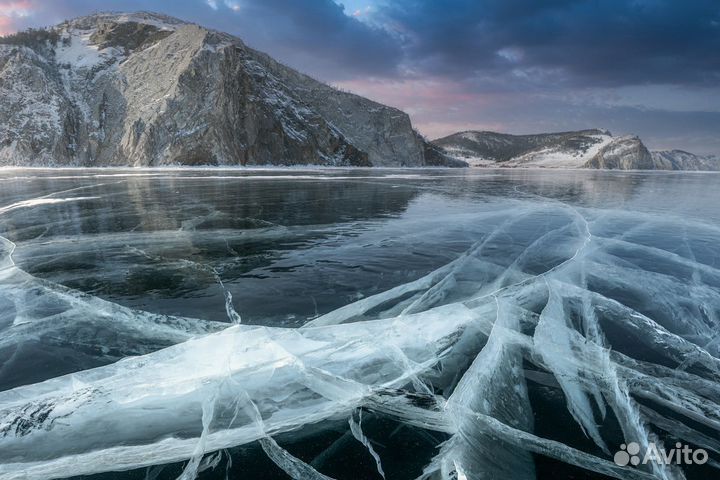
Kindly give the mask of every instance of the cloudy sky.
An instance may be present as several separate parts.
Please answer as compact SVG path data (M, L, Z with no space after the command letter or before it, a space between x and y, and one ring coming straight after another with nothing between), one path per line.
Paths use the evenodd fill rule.
M460 130L479 129L518 133L529 133L600 127L616 132L639 134L651 148L680 148L699 153L720 153L720 0L247 0L104 0L0 0L0 33L53 24L68 18L99 11L157 11L235 34L248 44L314 77L409 112L415 125L431 139Z

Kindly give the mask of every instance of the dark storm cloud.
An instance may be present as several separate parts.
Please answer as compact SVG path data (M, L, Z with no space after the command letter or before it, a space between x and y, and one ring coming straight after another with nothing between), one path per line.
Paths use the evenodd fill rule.
M720 79L720 3L716 0L564 0L544 1L522 0L462 0L447 2L427 0L382 3L377 12L377 19L400 34L405 39L408 64L458 77L468 77L477 72L487 72L499 75L532 73L549 75L554 84L621 85L649 83L698 84L718 84Z
M401 60L402 51L397 39L385 30L362 22L345 12L344 8L331 0L298 1L294 0L245 0L238 3L239 11L234 17L226 15L223 21L224 28L244 38L254 46L271 52L302 70L317 70L335 78L358 74L383 75L393 74Z
M715 85L720 83L720 4L717 0L490 0L367 0L371 10L359 20L333 0L189 0L170 2L155 0L112 0L101 2L85 0L22 0L31 5L32 15L15 21L19 25L50 23L96 10L145 10L160 11L237 34L251 45L265 50L294 66L329 79L341 79L360 74L377 76L396 77L408 72L441 75L464 80L481 88L544 88L600 85L604 86L652 83ZM350 4L364 5L354 0Z
M397 38L384 29L359 21L332 0L295 1L291 0L189 0L169 2L158 0L108 0L101 2L86 0L23 0L29 4L28 15L12 18L15 29L53 24L66 19L99 11L157 11L238 35L251 46L267 51L280 60L307 72L337 78L360 74L385 75L393 74L401 60L402 50ZM5 0L0 0L1 7Z

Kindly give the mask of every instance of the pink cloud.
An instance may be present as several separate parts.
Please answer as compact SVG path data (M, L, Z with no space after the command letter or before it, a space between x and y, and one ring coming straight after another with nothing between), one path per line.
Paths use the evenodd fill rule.
M12 31L11 24L11 19L8 17L4 16L0 16L0 35L5 35L11 32Z
M371 6L367 6L361 9L356 9L352 14L352 16L357 17L361 17L369 14L373 11Z
M371 99L383 104L399 108L409 114L414 126L429 138L435 138L462 130L478 129L502 131L507 130L507 126L499 122L473 121L469 119L481 117L483 110L504 100L498 95L477 93L470 91L462 84L449 79L437 77L432 78L395 79L357 79L338 82L336 86Z
M388 105L403 109L420 109L428 107L446 106L462 102L482 102L482 99L475 95L463 91L462 86L449 80L438 78L408 79L394 80L369 78L371 79L355 79L338 82L337 86Z
M7 16L12 15L22 16L27 15L32 8L32 2L29 0L0 0L0 12Z
M0 0L0 35L5 35L16 31L15 20L29 16L33 10L33 6L31 0Z

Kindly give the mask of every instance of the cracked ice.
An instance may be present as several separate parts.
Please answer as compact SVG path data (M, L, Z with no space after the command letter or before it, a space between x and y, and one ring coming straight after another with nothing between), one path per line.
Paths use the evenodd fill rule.
M271 461L292 478L332 478L321 463L299 458L277 441L285 434L299 438L332 425L341 425L367 456L378 478L389 478L381 439L366 430L367 418L383 418L438 437L433 454L417 467L419 479L538 479L538 457L617 479L685 479L694 474L682 466L653 462L635 467L614 464L613 453L621 443L672 445L677 440L709 451L708 469L720 467L720 229L715 222L530 197L492 200L491 205L443 217L443 222L463 224L469 241L453 258L415 278L322 313L297 327L240 322L241 302L237 313L221 267L168 256L173 247L148 246L147 236L162 235L174 246L187 241L182 230L145 233L141 252L127 231L103 237L107 249L208 277L219 286L227 321L204 320L131 308L27 273L33 251L42 252L44 234L0 240L0 353L0 477L10 479L49 479L186 462L178 478L191 479L232 459L227 449L257 442ZM242 234L312 243L323 227L292 229L267 222ZM73 200L64 192L42 196L43 201L18 200L2 211L4 216L38 208L67 208ZM332 248L345 256L381 228L393 230L390 223L365 225L343 241L332 237ZM568 422L550 431L539 405ZM422 232L436 220L424 218L402 225ZM99 195L81 190L75 202L95 201ZM323 243L300 253L326 257ZM17 378L18 365L35 372L29 378ZM211 230L230 242L237 231ZM44 369L41 365L53 358L66 360ZM193 229L208 218L195 216Z

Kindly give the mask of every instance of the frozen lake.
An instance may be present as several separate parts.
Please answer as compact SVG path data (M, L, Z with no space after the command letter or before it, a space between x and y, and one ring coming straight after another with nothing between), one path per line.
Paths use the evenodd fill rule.
M511 170L219 169L1 169L0 180L0 478L46 479L95 474L92 479L295 478L376 479L446 478L616 478L705 479L717 474L720 444L720 173L698 173ZM633 441L645 452L651 444L670 449L678 442L709 453L704 465L616 465L613 454Z

